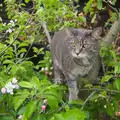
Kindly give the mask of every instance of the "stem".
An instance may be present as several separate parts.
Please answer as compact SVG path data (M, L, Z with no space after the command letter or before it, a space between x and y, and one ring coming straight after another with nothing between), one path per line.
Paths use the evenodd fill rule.
M93 90L101 91L105 91L115 93L120 93L120 91L116 90L105 89L99 88L91 88L89 89L81 89L78 91L95 91Z
M109 3L105 0L102 1L107 4L113 11L115 11L118 16L119 16L119 13L117 9L113 7L111 7L113 6L109 4L111 3Z
M96 92L97 91L93 91L88 97L85 101L81 108L82 111L83 109L84 108L86 104Z

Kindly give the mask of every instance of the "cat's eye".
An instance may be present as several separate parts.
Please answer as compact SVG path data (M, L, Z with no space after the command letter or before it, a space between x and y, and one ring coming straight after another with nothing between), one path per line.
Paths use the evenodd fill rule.
M72 43L72 46L75 47L75 43Z
M88 44L84 44L83 47L84 48L86 48L90 46Z

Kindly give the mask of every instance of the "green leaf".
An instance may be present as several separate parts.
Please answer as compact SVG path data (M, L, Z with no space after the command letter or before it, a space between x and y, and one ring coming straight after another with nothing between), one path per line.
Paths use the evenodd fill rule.
M86 18L84 16L80 16L79 18L80 22L86 22Z
M33 84L30 83L25 81L22 81L18 84L22 87L29 88L33 88L34 87Z
M115 4L117 0L112 0L111 3L112 5L116 5Z
M56 114L54 117L55 119L52 118L51 120L85 120L87 117L87 113L84 113L86 112L79 110L81 109L73 108L75 109L70 109L67 111L60 114Z
M111 117L114 116L115 111L114 110L113 103L111 102L112 103L108 103L106 107L107 114L111 116Z
M83 105L84 101L82 100L71 100L73 101L69 101L68 104L75 104L79 106L79 105Z
M37 101L35 100L36 101L32 101L27 105L26 110L24 114L25 118L30 119L31 116L36 109L37 105Z
M51 120L65 120L62 114L56 114L54 118L50 119Z
M58 108L58 101L55 97L51 95L52 96L46 96L46 98L48 101L48 105L50 106L51 110L53 110L57 108ZM53 103L53 101L54 101L54 102Z
M14 109L17 110L23 103L29 95L30 93L27 91L20 91L22 92L20 96L15 96L13 101L14 105Z
M114 76L112 75L106 75L102 77L101 83L107 82Z
M114 84L118 91L119 89L120 91L120 78L118 78L114 80Z
M39 79L35 76L33 76L31 82L33 84L34 88L37 88L38 89L40 85Z
M39 115L38 114L34 120L47 120L44 115L40 114Z
M115 75L117 72L119 75L120 71L120 63L118 63L118 64L114 66L114 71Z
M19 55L21 53L23 53L27 51L26 48L22 48L18 51Z
M116 57L116 52L112 50L110 50L110 52L113 58L116 60L117 56Z
M11 60L4 60L3 64L13 64L15 63Z
M36 53L38 53L39 49L35 47L33 47L33 51Z
M14 117L13 116L9 116L5 115L7 116L0 116L0 120L14 120Z
M103 0L97 0L97 6L98 10L101 10L103 6L102 1Z
M31 0L25 0L25 3L27 3Z
M26 110L26 106L22 107L21 107L18 112L19 116L20 115L24 114Z
M92 11L94 9L92 7L94 0L89 0L83 10L84 10L85 14L86 14Z
M21 43L20 42L18 48L23 47L29 46L28 45L28 44L24 42Z

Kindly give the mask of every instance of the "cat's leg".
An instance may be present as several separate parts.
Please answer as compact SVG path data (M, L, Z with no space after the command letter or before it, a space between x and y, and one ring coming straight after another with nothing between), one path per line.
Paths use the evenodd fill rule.
M65 79L61 69L60 69L58 65L54 64L54 82L57 84L64 83L64 81Z
M77 82L74 80L69 80L67 81L69 92L69 100L75 100L79 99L78 96L79 91L77 86Z

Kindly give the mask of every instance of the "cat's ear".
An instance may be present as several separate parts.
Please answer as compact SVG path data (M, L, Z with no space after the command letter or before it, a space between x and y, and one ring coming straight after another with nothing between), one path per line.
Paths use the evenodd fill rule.
M102 27L98 27L94 29L91 34L95 39L98 39L102 33Z

